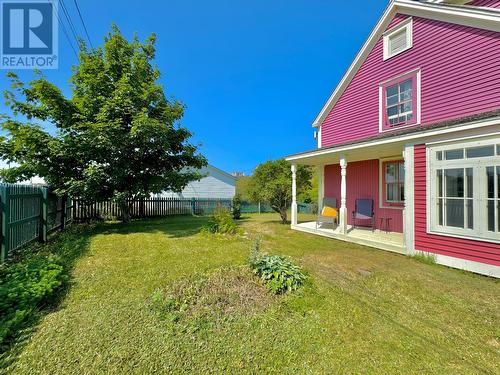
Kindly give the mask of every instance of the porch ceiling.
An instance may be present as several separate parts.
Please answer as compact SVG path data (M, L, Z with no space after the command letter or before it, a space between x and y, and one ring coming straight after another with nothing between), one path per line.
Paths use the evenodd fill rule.
M379 145L353 145L350 147L342 147L325 150L317 150L306 153L291 156L286 158L290 162L295 164L317 166L317 165L336 164L340 162L341 156L345 156L348 163L358 161L375 159L389 157L401 157L406 142L402 141Z

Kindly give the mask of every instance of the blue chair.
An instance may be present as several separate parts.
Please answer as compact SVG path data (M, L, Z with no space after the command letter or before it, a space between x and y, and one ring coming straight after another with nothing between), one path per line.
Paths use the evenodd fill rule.
M373 207L374 204L373 199L356 199L355 204L355 211L352 212L352 218L353 228L356 228L357 222L360 221L365 222L369 221L371 223L372 231L374 231L375 227L375 217Z

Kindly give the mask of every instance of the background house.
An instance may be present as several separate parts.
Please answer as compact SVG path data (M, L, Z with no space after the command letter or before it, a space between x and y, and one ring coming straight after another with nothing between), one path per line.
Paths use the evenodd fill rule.
M156 195L158 197L192 198L232 199L234 197L236 189L236 182L237 178L228 173L221 170L211 165L208 165L199 171L204 177L197 181L190 182L180 193L178 193L171 191L166 191Z

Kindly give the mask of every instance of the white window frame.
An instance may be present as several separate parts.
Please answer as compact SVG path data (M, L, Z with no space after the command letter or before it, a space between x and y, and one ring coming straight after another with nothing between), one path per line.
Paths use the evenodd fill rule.
M426 188L427 211L426 215L427 219L427 232L437 234L488 242L500 243L500 231L488 232L487 211L486 203L487 199L487 192L486 167L491 166L500 166L500 151L496 145L500 145L500 137L496 138L492 138L466 142L428 145L427 149ZM437 202L437 182L436 171L439 169L453 169L455 168L462 169L473 168L473 181L474 185L473 192L474 209L473 222L474 229L450 227L439 225L438 219ZM469 158L466 157L465 149L475 147L487 146L494 145L495 155L487 157ZM464 149L464 158L455 160L445 160L444 155L445 150ZM436 152L442 151L443 155L443 160L437 160ZM498 207L494 208L496 223L499 219L497 217L498 213ZM500 189L497 185L497 179L495 174L495 183L496 189ZM500 199L496 199L497 205L500 204ZM465 191L463 199L467 199Z
M390 29L383 34L383 61L387 60L404 52L412 48L413 42L413 29L412 27L413 21L412 17L411 17L403 21L394 27ZM389 51L389 41L392 36L402 31L405 30L406 36L406 47L398 52L391 54Z
M406 163L404 159L400 156L389 157L379 158L379 208L386 209L403 210L405 201L400 202L392 206L384 204L386 201L384 195L384 174L385 172L383 166L384 162L404 162L405 166L405 178L404 183L406 180ZM405 192L405 200L407 199L406 194L406 184L404 184Z
M420 67L398 75L379 83L379 133L388 132L404 128L420 125L421 123L421 71ZM396 81L406 76L411 76L415 74L416 76L416 93L412 93L412 95L416 95L416 107L414 110L414 114L416 117L416 122L411 124L395 126L394 128L384 129L384 112L386 108L384 101L384 86L394 81Z

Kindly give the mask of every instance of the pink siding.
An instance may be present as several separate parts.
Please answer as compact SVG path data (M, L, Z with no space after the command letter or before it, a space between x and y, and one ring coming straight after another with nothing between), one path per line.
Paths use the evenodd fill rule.
M469 4L470 5L486 7L499 8L500 8L500 0L476 0Z
M429 124L500 108L500 34L494 32L456 25L417 17L413 17L413 48L383 62L383 39L379 40L343 94L322 124L322 147L358 140L379 134L379 83L417 68L421 69L422 88L421 119L423 124ZM397 14L390 27L404 20L406 16Z
M426 145L418 145L413 149L415 150L414 167L414 177L415 185L414 189L415 211L415 249L419 250L483 263L500 266L500 244L456 238L431 234L427 234L426 223L427 208L426 205Z
M348 224L352 224L351 220L352 212L355 208L355 200L358 198L372 198L374 201L374 210L376 221L376 228L380 229L380 217L391 217L392 219L390 226L391 231L403 232L403 225L402 210L397 208L393 209L387 209L379 208L379 160L369 160L358 162L348 163L346 180L347 186L347 202ZM325 166L324 175L324 196L329 197L336 198L340 207L340 188L341 180L339 164Z

